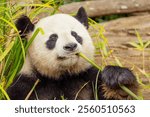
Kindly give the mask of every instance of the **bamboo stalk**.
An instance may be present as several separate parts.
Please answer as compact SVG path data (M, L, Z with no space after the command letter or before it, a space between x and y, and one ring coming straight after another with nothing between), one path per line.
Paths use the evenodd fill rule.
M25 100L28 100L30 97L36 86L37 86L40 81L39 79L37 80L36 81L32 88L26 97Z
M131 91L126 87L124 85L120 85L120 86L122 89L123 90L135 99L137 100L141 100L142 99L137 96Z
M124 85L120 85L121 89L124 90L124 91L135 99L138 100L139 100L142 99L137 96L131 91L126 87ZM95 63L91 60L86 57L83 53L79 53L79 57L80 56L86 60L90 63L95 67L101 71L102 71L101 67L100 67Z
M1 86L0 84L0 89L8 101L9 100L11 99L9 97L5 90L1 87Z
M84 55L83 53L81 53L77 54L86 60L92 65L101 71L102 71L102 68L95 63Z

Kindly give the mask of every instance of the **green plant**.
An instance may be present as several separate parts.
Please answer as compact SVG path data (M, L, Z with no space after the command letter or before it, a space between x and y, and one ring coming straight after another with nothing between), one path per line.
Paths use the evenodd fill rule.
M17 74L20 70L23 64L27 50L30 44L31 44L35 37L39 32L44 33L42 30L43 29L37 29L31 38L29 42L26 41L26 39L21 39L19 32L16 27L14 23L15 22L14 19L15 19L22 14L26 14L26 8L29 8L31 11L29 15L31 19L44 12L51 14L55 13L56 9L51 6L51 3L54 7L55 3L53 0L49 0L48 3L42 4L32 4L16 5L12 5L6 2L6 0L2 0L0 4L0 28L0 99L9 99L9 97L6 92L6 90L10 85L13 81ZM44 10L44 8L52 8L50 13L49 10ZM36 8L32 9L30 8L34 6Z
M143 62L142 61L143 65L143 72L145 68L145 49L150 45L150 41L144 42L142 39L142 38L137 30L135 30L136 35L138 40L138 44L137 42L129 42L129 44L136 48L138 50L142 52Z
M141 98L137 96L126 87L122 85L120 85L121 88L131 96L135 99L140 100ZM79 55L90 63L100 71L102 70L100 67L91 60L86 57L83 53L79 53ZM96 83L97 83L97 82L96 81ZM97 88L96 87L96 89L97 89Z
M134 47L134 48L142 53L142 69L141 69L138 67L137 66L138 71L144 75L147 79L149 82L147 85L143 84L142 81L138 76L137 74L137 79L140 85L145 89L150 89L150 78L149 80L150 76L150 73L147 73L145 69L145 65L146 67L145 62L145 49L149 47L150 45L150 41L144 41L137 30L135 30L135 35L136 33L137 39L139 41L135 42L129 42L130 45ZM142 97L142 94L139 95Z

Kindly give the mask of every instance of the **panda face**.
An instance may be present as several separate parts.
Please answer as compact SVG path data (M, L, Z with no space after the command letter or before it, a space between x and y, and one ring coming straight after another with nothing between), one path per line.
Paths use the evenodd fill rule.
M30 62L38 71L39 72L44 75L55 78L59 78L61 74L62 75L67 72L71 74L78 73L85 70L90 67L90 66L91 65L78 55L79 52L81 52L87 56L89 58L93 60L94 51L94 47L91 38L88 33L88 32L83 24L73 17L65 14L58 14L51 16L41 19L35 26L34 31L30 34L32 35L37 28L42 28L44 32L43 36L41 33L38 34L29 48L28 55L29 53L28 59L30 59ZM26 64L25 63L23 68L25 68Z

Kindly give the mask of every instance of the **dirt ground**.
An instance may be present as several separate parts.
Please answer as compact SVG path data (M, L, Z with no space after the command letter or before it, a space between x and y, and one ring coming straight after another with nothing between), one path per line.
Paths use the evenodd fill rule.
M102 25L105 27L106 32L104 33L105 37L107 37L110 48L113 50L113 55L119 59L124 66L131 68L133 67L133 65L138 67L138 68L142 69L143 65L142 64L143 57L142 56L142 52L139 51L134 48L130 45L129 46L129 42L137 42L138 40L136 35L135 34L135 30L136 28L144 41L146 41L150 40L150 15L144 15L142 16L134 16L127 18L122 18L112 21L101 24ZM145 69L146 73L150 73L150 48L146 48L145 53L145 59L144 57L145 63ZM144 99L150 99L150 89L145 90L143 91ZM145 78L145 76L141 74L139 74L144 84L148 84L150 80L150 78ZM100 55L96 55L96 62L99 64L101 64L101 57ZM139 73L139 72L136 68L132 70L135 72L133 73ZM111 57L107 60L111 61L115 61L114 60L113 56L111 59ZM90 30L91 34L95 33L94 30Z

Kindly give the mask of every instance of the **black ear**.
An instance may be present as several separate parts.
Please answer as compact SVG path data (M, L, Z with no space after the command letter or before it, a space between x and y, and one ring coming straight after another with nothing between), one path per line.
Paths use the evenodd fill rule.
M30 32L34 30L34 24L32 24L32 23L28 17L26 16L22 16L15 22L17 23L15 23L18 30L19 32L20 30L20 34L22 38L24 37Z
M81 22L85 27L86 25L87 30L89 28L88 21L88 17L86 12L84 8L82 7L80 7L78 11L76 16L74 17Z

